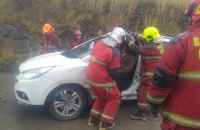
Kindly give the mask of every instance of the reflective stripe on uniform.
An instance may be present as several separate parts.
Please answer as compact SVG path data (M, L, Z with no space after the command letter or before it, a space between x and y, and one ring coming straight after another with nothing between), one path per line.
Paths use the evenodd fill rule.
M48 47L45 43L44 45L45 47L52 48L58 48L55 46L49 46L48 44Z
M106 66L107 66L109 65L105 63L96 58L97 57L91 56L90 59L92 61L99 64Z
M196 81L200 81L200 71L180 71L178 76L179 78L177 79L182 80Z
M114 117L109 116L105 114L100 115L104 118L111 120L114 120Z
M141 74L143 75L141 76L153 76L154 72L145 72Z
M91 112L97 115L101 115L102 114L98 111L93 109L91 109Z
M180 125L192 128L199 129L200 129L200 120L198 119L194 119L182 116L166 110L162 111L164 110L161 110L162 115L166 118L167 118L173 122Z
M115 87L116 85L115 81L114 83L108 83L110 82L104 83L96 83L91 81L87 79L87 82L92 85L96 87L107 87L105 88Z
M137 105L140 106L147 106L147 103L142 102L144 103L140 102L138 102Z
M160 59L162 57L158 56L144 56L141 58L146 59Z
M147 93L147 98L146 96L147 101L151 102L149 103L158 104L162 104L165 99L165 97L154 97L149 93Z

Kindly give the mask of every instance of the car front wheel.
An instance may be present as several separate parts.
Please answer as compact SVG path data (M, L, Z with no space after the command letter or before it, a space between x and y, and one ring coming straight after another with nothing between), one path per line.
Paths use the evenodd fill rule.
M57 120L71 120L76 119L80 117L84 111L86 107L86 95L78 87L74 86L69 87L65 86L67 87L63 87L53 90L53 91L50 95L47 101L47 107L48 111L53 118Z

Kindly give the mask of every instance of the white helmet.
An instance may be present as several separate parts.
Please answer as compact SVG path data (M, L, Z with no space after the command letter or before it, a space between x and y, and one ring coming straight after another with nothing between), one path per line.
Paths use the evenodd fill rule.
M114 38L118 43L122 43L123 35L125 38L125 32L122 28L118 27L115 27L111 33L111 36L110 37Z

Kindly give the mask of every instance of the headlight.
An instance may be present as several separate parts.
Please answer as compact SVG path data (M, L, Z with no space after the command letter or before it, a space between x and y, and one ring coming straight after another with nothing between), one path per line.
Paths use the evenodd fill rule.
M46 67L44 68L38 68L29 70L22 72L21 73L21 78L24 79L33 79L38 77L42 75L50 70L54 68L55 67Z

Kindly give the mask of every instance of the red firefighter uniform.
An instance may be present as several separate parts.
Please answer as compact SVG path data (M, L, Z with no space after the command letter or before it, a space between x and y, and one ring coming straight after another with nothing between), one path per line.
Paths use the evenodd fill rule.
M117 87L115 82L114 77L118 76L120 72L120 51L115 47L108 46L104 43L102 39L95 44L93 49L92 52L90 62L88 68L87 75L88 81L90 84L91 88L93 92L97 97L92 107L90 115L98 118L102 121L111 124L113 124L114 117L116 114L118 110L120 103L120 92Z
M81 39L75 39L69 46L68 48L70 49L74 48L74 47L79 45L83 43L84 41Z
M60 39L53 33L52 33L48 35L43 35L42 41L44 46L43 47L40 53L41 54L51 53L56 51L56 49L57 51L59 47L60 49L62 45Z
M140 71L141 75L141 83L139 89L138 87L137 102L137 106L138 110L142 110L146 111L147 109L146 97L151 81L156 65L157 66L160 59L160 57L163 52L163 48L161 42L160 44L156 43L148 43L144 46L142 46L138 48L139 52L138 52L142 57L142 66Z
M163 115L164 119L161 126L162 130L187 130L200 129L200 100L199 102L200 96L200 32L200 22L195 22L190 26L189 31L173 38L167 46L165 52L164 52L158 65L155 70L152 80L152 84L148 92L147 96L147 100L152 106L161 105L162 103L161 110L161 114Z

